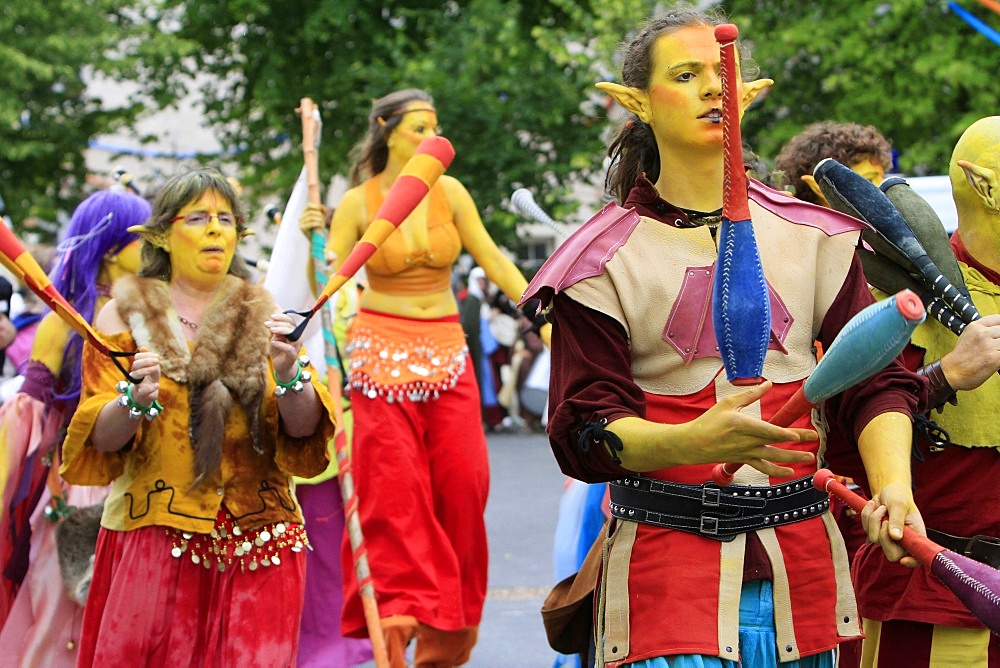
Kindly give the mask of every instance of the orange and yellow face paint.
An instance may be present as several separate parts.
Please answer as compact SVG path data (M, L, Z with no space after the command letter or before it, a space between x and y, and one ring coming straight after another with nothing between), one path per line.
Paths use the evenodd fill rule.
M850 169L863 177L876 186L880 186L884 179L885 169L882 165L869 158L867 158L848 165Z
M116 267L119 274L134 274L138 272L141 266L141 239L136 239L125 246L117 253L110 258L110 263Z
M401 163L407 162L414 154L417 148L424 139L439 135L439 128L436 112L427 102L417 101L408 104L399 123L391 132L387 141L390 155Z
M172 278L199 283L226 275L234 256L239 236L235 223L226 224L218 218L220 214L232 214L232 204L214 189L209 191L179 210L166 239L166 249L170 256ZM208 215L207 223L193 224L185 218L192 213L204 213Z

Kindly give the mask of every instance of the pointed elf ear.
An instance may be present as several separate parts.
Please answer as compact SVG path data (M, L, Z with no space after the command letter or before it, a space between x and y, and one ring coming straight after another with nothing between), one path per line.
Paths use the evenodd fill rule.
M242 240L247 237L255 235L255 231L247 228L239 232L238 236L238 240Z
M626 110L634 114L644 123L648 124L650 119L648 95L642 90L611 82L599 82L595 86L609 95Z
M155 247L163 250L169 252L169 233L167 230L157 231L152 230L144 225L135 225L128 228L126 231L139 235L142 239Z
M760 94L773 85L774 81L770 79L759 79L752 81L743 83L743 96L741 102L741 115L745 112L750 105Z
M959 160L955 163L962 168L968 182L975 193L983 202L986 207L994 211L998 211L998 198L1000 198L1000 184L998 184L998 175L994 170L977 165L966 160Z
M820 204L825 207L830 208L828 201L818 184L815 178L812 174L805 174L800 177L801 179L817 197Z

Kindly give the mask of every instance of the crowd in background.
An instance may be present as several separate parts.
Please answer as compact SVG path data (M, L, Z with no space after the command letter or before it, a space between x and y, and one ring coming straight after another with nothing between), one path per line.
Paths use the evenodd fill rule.
M538 330L538 320L529 317L491 283L480 267L473 267L464 280L457 278L462 327L465 331L480 390L484 429L490 432L543 433L547 413L548 353Z
M544 434L549 418L550 351L539 331L545 320L521 308L491 280L481 266L473 266L462 272L462 261L452 271L451 286L458 305L458 315L478 389L481 425L485 433ZM796 198L826 207L830 206L810 174L818 159L844 150L839 160L859 173L872 172L867 178L877 185L892 170L893 162L889 144L874 128L826 122L812 126L790 143L774 162L750 156L751 174ZM18 392L39 325L47 308L11 276L0 279L0 345L2 360L0 404ZM555 566L558 577L569 576L579 569L609 514L608 486L602 482L591 484L569 479L556 537ZM836 519L848 543L848 556L868 551L859 518L845 507L834 504ZM842 646L839 660L842 667L856 666L861 660L860 639ZM40 245L31 249L32 255L49 271L57 249ZM878 637L883 620L865 620L865 633ZM952 399L956 389L946 386L945 400L932 407L942 412L944 402ZM898 630L885 620L885 638L898 638ZM997 276L987 269L975 275L985 283ZM939 620L932 619L919 628L929 631ZM948 342L934 340L942 353ZM421 106L408 112L433 112ZM976 454L983 460L987 455L981 448ZM964 617L957 626L969 625ZM977 390L971 385L959 390ZM828 147L822 143L833 138Z

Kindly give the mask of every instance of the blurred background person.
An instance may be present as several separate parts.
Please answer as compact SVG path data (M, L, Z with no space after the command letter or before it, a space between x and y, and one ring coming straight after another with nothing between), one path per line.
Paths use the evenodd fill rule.
M490 280L513 300L519 299L528 283L488 234L467 188L447 173L435 182L428 195L365 264L367 283L350 334L351 403L354 414L353 462L361 522L391 665L403 666L407 645L415 638L414 662L418 665L459 665L468 662L478 634L486 592L488 555L484 515L489 485L489 467L479 391L451 280L451 270L464 247ZM378 211L396 179L423 139L439 134L437 114L432 97L420 89L404 89L373 101L367 135L358 147L351 175L353 187L342 198L333 217L329 245L338 263L343 263ZM343 552L345 587L344 632L358 637L367 633L348 543Z
M9 469L5 481L1 536L3 575L0 590L0 652L17 666L75 666L87 581L64 581L58 555L57 526L72 512L101 504L108 490L104 487L72 486L59 478L62 438L80 398L83 338L54 313L48 312L41 320L31 341L30 354L21 371L25 379L18 392L0 408L0 438ZM88 322L110 298L111 285L120 277L139 270L139 239L128 227L143 223L150 214L150 204L137 196L124 192L100 191L90 196L75 209L57 254L51 278L54 286ZM93 544L82 543L63 550L78 557L77 571L86 571L93 554Z
M1000 473L996 419L1000 409L1000 240L1000 116L989 116L970 124L954 147L949 172L959 225L949 241L972 299L982 318L967 325L960 337L932 317L916 328L905 354L908 364L931 380L923 428L915 431L912 465L914 496L926 524L928 537L945 548L1000 569L1000 490L995 482ZM866 542L858 550L852 570L864 632L862 666L904 665L909 667L952 666L986 667L1000 665L1000 641L926 568L909 569L888 562ZM845 458L841 471L851 475L853 460ZM842 465L831 453L831 465Z
M856 172L877 186L881 184L886 173L893 169L893 157L891 144L874 126L826 120L811 124L786 143L775 159L771 185L776 188L788 190L799 199L830 208L828 203L813 175L813 168L825 158L832 158Z
M6 278L0 276L0 375L6 377L7 373L2 373L6 360L6 349L13 342L17 332L15 325L10 320L11 299L14 291L12 283ZM0 403L4 400L0 395Z
M373 654L370 641L366 638L347 638L341 632L339 621L343 607L343 577L340 551L345 529L345 513L335 441L329 442L330 462L323 474L312 478L296 478L296 492L308 530L312 549L307 552L306 585L296 664L298 668L325 668L329 666L354 666L372 660ZM332 382L343 383L346 376L345 366L347 332L356 313L361 287L356 277L347 281L323 307L329 309L331 331L323 331L327 388ZM299 219L299 227L310 240L314 229L324 233L329 229L334 209L308 204ZM342 391L340 395L343 420L343 434L336 437L344 439L349 450L353 428L353 416L348 392Z
M829 208L829 204L813 176L813 171L817 164L827 158L832 158L856 172L878 187L893 164L891 144L874 126L827 120L809 125L793 138L783 147L775 161L772 183L775 187L792 193L797 198ZM849 559L853 559L854 555L867 538L859 516L838 498L832 496L831 511L843 535ZM861 639L841 643L838 661L839 668L852 668L860 663ZM841 481L856 492L861 490L848 478L839 475Z

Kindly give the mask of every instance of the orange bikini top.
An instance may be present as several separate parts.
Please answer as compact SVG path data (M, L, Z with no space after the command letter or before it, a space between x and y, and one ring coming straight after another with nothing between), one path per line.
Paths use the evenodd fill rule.
M410 249L401 231L396 229L365 264L368 285L374 290L385 294L415 295L439 292L451 286L451 268L461 252L461 241L446 194L440 183L434 183L425 199L428 231L428 249ZM370 178L363 184L366 208L370 223L384 200L378 178Z

